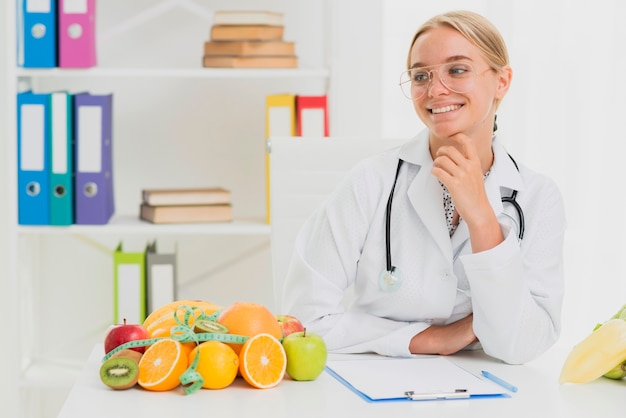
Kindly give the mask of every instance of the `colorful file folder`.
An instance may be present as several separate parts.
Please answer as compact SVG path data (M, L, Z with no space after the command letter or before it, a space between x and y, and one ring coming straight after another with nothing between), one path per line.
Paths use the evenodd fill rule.
M50 223L49 180L50 130L50 94L37 94L29 91L17 94L17 141L18 175L18 223L24 225L46 225Z
M50 94L51 116L51 137L50 186L49 194L50 198L50 225L71 225L74 221L73 153L72 134L72 96L66 92L54 92Z
M298 95L296 98L296 114L297 136L320 137L325 137L329 136L328 110L327 103L327 95L313 96L308 96Z
M56 8L57 4L56 0L18 0L17 7L17 64L22 67L33 68L49 68L57 66L57 17Z
M274 95L270 95L266 97L266 138L281 136L295 136L296 132L296 122L295 95L291 94L278 94ZM266 150L265 160L266 178L266 223L270 224L270 157L269 150Z
M176 260L176 251L169 253L162 253L158 251L156 241L154 241L146 247L146 283L147 305L147 312L152 312L160 307L177 300L176 293L177 265Z
M114 313L113 324L121 323L125 318L127 323L133 324L142 323L146 316L146 304L145 259L145 251L125 252L123 248L123 244L120 242L114 253Z
M58 0L59 15L58 19L59 29L59 67L68 68L88 68L96 65L96 31L95 26L96 4L96 0Z
M112 144L112 117L113 95L93 95L89 93L74 94L75 174L75 224L107 224L115 210L113 187Z

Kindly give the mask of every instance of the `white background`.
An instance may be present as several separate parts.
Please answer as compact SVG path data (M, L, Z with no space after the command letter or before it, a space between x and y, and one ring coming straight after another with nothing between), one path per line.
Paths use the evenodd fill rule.
M514 74L512 87L497 116L500 132L510 138L505 145L517 160L556 179L565 198L568 223L565 252L566 284L562 342L573 344L589 332L596 323L607 318L626 301L622 212L624 207L623 168L626 83L624 75L626 32L626 3L620 0L508 0L329 0L336 14L329 28L299 30L298 23L287 20L286 38L293 37L305 51L301 64L315 66L323 54L331 67L330 98L332 135L348 136L411 137L422 128L410 104L401 94L397 82L405 62L409 41L419 25L432 14L459 8L469 9L485 15L500 29L508 45ZM12 224L2 221L0 225L0 315L6 321L15 321L19 315L5 267L14 242L5 239ZM268 243L253 241L247 249L255 255L249 271L224 272L238 278L248 277L249 292L254 293L259 277L268 271ZM286 0L214 2L207 0L195 0L205 10L224 5L287 10L300 2ZM7 161L8 143L15 138L6 138L4 125L11 114L4 81L0 86L0 161ZM11 351L7 347L15 336L5 335L0 346L0 374L3 388L10 388L15 382L10 381ZM15 196L6 181L0 181L0 219L8 219ZM263 119L255 103L224 119L224 125L236 124L240 114L247 115L250 122L262 128ZM136 42L166 48L168 40L182 28L166 28ZM218 264L203 268L190 268L187 290L195 290L206 269L221 272L223 265ZM4 40L5 32L0 31L0 81L9 76L4 63L14 51ZM133 42L118 51L132 67L140 46ZM134 190L121 188L121 206L134 207ZM0 394L0 404L13 406L15 392L2 390ZM315 38L330 36L328 52L316 50ZM240 208L248 207L246 199L263 198L260 189L245 196ZM4 25L6 4L14 0L2 0L0 7L0 28ZM143 103L136 96L135 108L149 109L154 103ZM318 86L300 85L300 90L315 93ZM88 283L74 282L82 291L89 292ZM148 4L157 0L140 0L127 7ZM188 258L202 259L203 254L190 251ZM51 291L64 292L68 289L49 284ZM196 52L202 39L186 48ZM178 11L174 18L186 20L184 12ZM189 93L195 97L201 92L196 88ZM243 87L254 88L253 84L242 82ZM95 299L96 306L108 304Z

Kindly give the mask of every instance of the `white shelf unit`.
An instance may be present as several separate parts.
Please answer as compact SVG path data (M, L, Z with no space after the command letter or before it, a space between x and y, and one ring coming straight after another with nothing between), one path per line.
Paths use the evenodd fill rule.
M14 21L5 29L6 48L9 52L6 72L6 150L3 186L8 197L17 197L16 128L15 93L28 88L42 92L58 90L114 93L113 137L116 214L107 226L22 226L17 224L17 198L5 203L7 216L8 284L18 315L10 330L17 340L8 353L16 357L11 376L19 417L53 417L57 412L94 344L99 343L112 317L112 251L120 240L133 248L155 238L167 248L176 247L179 267L179 296L202 298L226 304L239 298L271 304L271 260L269 252L270 225L265 224L265 95L289 92L299 94L327 93L330 75L325 52L329 7L326 1L317 2L278 0L229 2L201 0L108 0L98 2L97 17L99 66L89 69L17 69L12 48L15 44ZM295 41L301 69L213 69L200 67L202 44L208 37L212 10L235 8L264 8L285 12L285 39ZM232 190L234 221L226 223L175 225L155 225L138 220L140 188L219 185ZM3 5L14 20L15 4Z
M16 71L17 77L61 77L65 78L82 77L165 77L188 78L251 79L276 79L295 78L299 79L318 78L326 78L329 74L328 69L309 69L305 68L291 69L229 69L209 68L189 69L167 68L101 68L96 67L89 69L27 69L21 68Z

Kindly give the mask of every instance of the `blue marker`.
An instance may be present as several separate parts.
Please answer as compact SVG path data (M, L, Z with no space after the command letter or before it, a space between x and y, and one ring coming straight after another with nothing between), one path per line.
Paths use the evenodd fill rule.
M507 382L487 371L483 370L482 375L486 378L492 381L506 389L512 392L517 392L518 388L515 386Z

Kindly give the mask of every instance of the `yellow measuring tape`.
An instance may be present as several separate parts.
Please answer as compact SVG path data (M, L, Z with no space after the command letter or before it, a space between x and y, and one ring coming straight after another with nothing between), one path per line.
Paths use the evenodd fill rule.
M218 311L209 316L202 314L196 318L194 307L180 305L174 312L174 317L178 325L171 328L170 333L170 337L182 343L193 342L197 344L206 341L217 341L227 343L244 344L249 337L233 334L213 332L207 333L198 333L194 332L193 327L190 323L191 318L195 322L199 320L203 320L216 321L221 311ZM185 394L191 394L201 388L204 382L203 378L197 371L197 366L199 362L200 352L198 351L193 361L179 379L184 388ZM148 339L131 341L123 344L112 350L103 357L102 362L107 360L116 353L124 349L149 346L166 337ZM177 314L181 310L185 311L182 321L179 318Z

